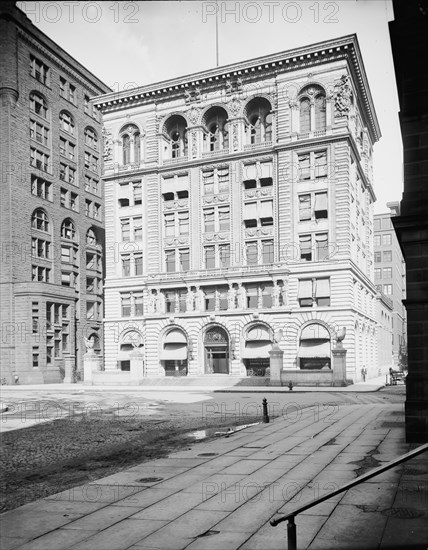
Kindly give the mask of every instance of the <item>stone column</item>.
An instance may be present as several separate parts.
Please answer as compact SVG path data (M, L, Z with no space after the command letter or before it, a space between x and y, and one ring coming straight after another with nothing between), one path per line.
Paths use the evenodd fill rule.
M270 359L270 385L275 386L282 386L281 376L281 372L283 367L283 357L284 353L279 347L277 343L273 343L271 351L269 351Z
M75 372L76 368L75 361L76 358L75 355L65 355L64 360L65 374L64 378L63 383L75 383Z
M137 349L135 349L129 354L130 358L130 374L131 382L137 383L141 381L145 377L144 360L144 355Z
M98 355L93 352L88 352L83 355L84 369L84 384L90 385L93 383L92 378L92 373L95 371L99 371L103 370L102 367L102 356Z
M346 356L347 350L343 348L343 344L339 342L336 348L332 350L332 359L333 381L333 386L347 386L346 377Z

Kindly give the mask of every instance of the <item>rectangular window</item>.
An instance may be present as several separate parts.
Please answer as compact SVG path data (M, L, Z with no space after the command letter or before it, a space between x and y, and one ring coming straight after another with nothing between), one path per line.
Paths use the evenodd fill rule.
M320 219L324 219L328 217L327 198L327 192L323 192L319 193L315 193L314 210L314 217L316 220Z
M165 251L166 265L166 271L169 272L175 272L176 270L176 261L175 250L167 250Z
M204 210L204 231L209 233L210 232L214 232L215 230L215 215L214 208L209 208Z
M258 307L258 285L246 285L246 286L247 308L252 309L257 309Z
M300 307L312 307L313 301L313 297L312 278L307 280L299 280L299 285L298 298Z
M262 294L262 306L265 308L271 308L273 304L272 298L273 288L273 284L269 283L266 283L261 286Z
M382 269L380 268L375 268L374 271L375 280L379 280L382 279Z
M173 213L169 213L164 215L165 236L166 237L171 237L175 236L175 214Z
M320 234L316 234L315 236L316 252L316 261L321 261L325 260L328 256L328 235L327 233L324 233Z
M299 237L300 255L300 259L306 261L312 261L312 246L311 235L300 235Z
M124 277L128 277L131 275L130 264L130 255L122 255L122 276Z
M66 93L67 81L62 77L60 77L60 96L64 98L66 98Z
M142 203L142 189L141 182L136 182L138 183L133 183L133 193L134 205L141 205Z
M224 244L226 245L221 245L219 246L220 266L222 268L226 268L230 267L230 245L228 244Z
M375 252L374 255L374 262L377 263L381 263L382 261L382 253L380 252Z
M229 231L230 229L230 207L228 206L222 206L218 208L219 224L219 230L220 232L225 231Z
M45 85L49 85L49 67L40 60L32 55L30 55L30 74L40 82Z
M268 240L270 241L262 241L262 258L263 264L270 264L274 262L274 245L273 240Z
M392 268L390 267L386 267L388 268L383 268L383 278L386 279L392 278Z
M179 228L179 234L181 235L185 235L189 234L189 213L190 212L187 211L183 212L179 212L178 214Z
M69 84L69 101L73 103L74 105L76 102L76 87L71 84Z
M376 246L380 246L381 244L381 236L379 235L375 235L374 238L374 244L375 248Z
M307 180L311 179L310 166L310 155L308 154L299 154L298 156L299 174L299 179L302 180Z
M215 269L216 265L215 258L215 247L213 246L206 246L204 250L205 252L205 268L208 269Z
M214 172L215 171L211 170L209 171L203 172L203 176L202 174L203 179L204 195L210 195L214 194Z
M144 314L143 305L143 295L139 295L137 294L135 295L134 295L135 315L137 316L141 316Z
M85 95L84 96L84 112L89 115L90 113L90 100L89 96Z
M392 284L384 284L383 287L383 293L386 295L391 296L393 293Z
M39 331L39 303L37 302L32 302L32 333L38 333Z
M31 177L31 190L32 194L41 198L51 201L52 199L52 184L44 179L32 174Z
M134 254L135 276L139 276L143 274L143 257L142 253L136 253L137 254Z
M128 219L122 219L121 222L121 235L122 241L130 241L130 220Z
M131 299L130 295L122 295L121 298L121 311L122 317L130 317L131 315Z
M383 254L383 261L386 262L392 262L392 251L384 251Z
M383 235L382 236L382 245L390 246L392 243L392 238L391 234L385 234Z
M190 254L189 249L183 249L179 251L180 269L180 271L189 271L190 267Z
M321 151L323 152L319 152L315 153L315 178L322 178L327 176L327 152L325 151Z
M250 242L246 243L246 255L247 265L257 265L258 263L258 246L257 242Z
M174 313L176 308L176 295L175 291L165 291L164 295L165 297L165 309L167 313Z
M137 241L142 241L142 218L140 217L134 217L133 220L134 240Z
M209 288L211 289L206 289L204 293L205 295L205 310L208 311L214 311L215 309L215 305L216 299L215 301L216 296L216 292L215 288L213 289Z
M314 289L313 289L316 301L317 306L330 306L330 278L323 278L321 279L315 279L313 282Z
M32 350L32 367L34 368L38 368L39 366L39 348L35 346L34 346Z
M306 194L304 195L300 195L299 198L299 220L302 221L310 220L311 218L311 196L310 194Z

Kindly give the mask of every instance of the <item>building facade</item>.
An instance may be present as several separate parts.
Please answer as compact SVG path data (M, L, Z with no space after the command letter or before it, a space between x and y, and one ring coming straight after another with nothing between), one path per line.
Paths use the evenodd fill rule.
M401 366L403 355L407 354L406 321L406 311L402 301L405 299L405 262L392 224L391 217L399 214L399 203L388 203L391 212L383 214L375 214L374 219L374 276L377 289L392 300L392 332L391 336L392 340L393 368L397 369Z
M310 376L331 370L331 352L338 330L346 327L347 379L360 380L363 366L371 377L378 374L376 355L377 338L376 289L373 282L373 215L372 148L380 133L356 36L353 35L123 92L101 96L94 103L102 110L106 133L104 184L106 196L105 369L106 374L130 370L130 353L135 347L144 357L144 376L266 376L270 362L269 350L275 340L284 352L284 371L303 372Z
M428 44L427 22L428 14L426 3L422 0L406 3L394 0L393 4L395 20L390 23L390 34L400 107L399 115L403 142L404 190L400 206L400 215L392 218L394 225L406 263L406 300L408 339L408 375L406 379L406 401L405 406L406 428L406 441L411 442L428 442L428 269L428 191L427 180L428 176L427 151L427 112L428 70L426 64L420 64L419 59L420 52L427 50Z
M14 2L3 2L0 7L0 94L1 98L0 125L2 178L1 183L1 313L2 317L1 366L2 383L40 383L62 381L67 361L70 369L80 364L85 351L84 338L92 336L98 349L102 348L102 250L104 239L103 189L101 184L102 140L101 116L91 103L91 98L110 89L33 25L23 12L16 7Z

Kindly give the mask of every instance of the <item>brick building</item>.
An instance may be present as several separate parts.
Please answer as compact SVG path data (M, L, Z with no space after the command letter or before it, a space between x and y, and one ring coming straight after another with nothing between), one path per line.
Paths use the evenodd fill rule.
M100 178L102 133L101 118L90 97L110 91L105 85L31 23L24 13L15 6L15 2L2 2L0 6L0 110L1 214L1 304L2 326L1 351L1 376L5 382L34 383L62 381L66 360L69 366L80 365L85 348L83 338L93 336L96 347L101 349L102 307L102 249L104 240L103 207L103 191Z
M406 352L406 311L402 301L405 297L405 262L392 223L391 217L399 213L399 203L388 203L391 212L374 215L374 278L377 289L392 301L391 330L393 361L393 368L397 369L400 365L402 353Z
M338 328L346 327L347 379L360 380L362 367L368 368L368 377L378 375L376 291L373 281L373 213L372 148L380 132L356 36L352 35L167 81L97 98L94 103L102 109L107 138L105 156L106 232L105 335L105 380L115 381L128 376L134 347L144 356L144 376L265 376L270 363L269 351L275 339L284 353L284 370L288 379L330 385L332 352Z

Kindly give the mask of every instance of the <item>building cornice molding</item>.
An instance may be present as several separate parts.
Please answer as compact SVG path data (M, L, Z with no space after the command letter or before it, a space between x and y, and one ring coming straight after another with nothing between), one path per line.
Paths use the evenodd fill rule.
M231 79L236 78L247 80L252 77L260 75L266 78L269 74L273 76L290 71L346 58L355 83L358 88L358 95L364 109L373 143L377 141L381 135L356 35L354 34L278 53L220 67L128 90L106 94L95 99L94 104L106 114L133 106L155 101L188 96L190 91L204 87L221 86L226 88L226 82ZM202 100L198 97L191 102L198 105ZM236 92L237 97L241 92Z

